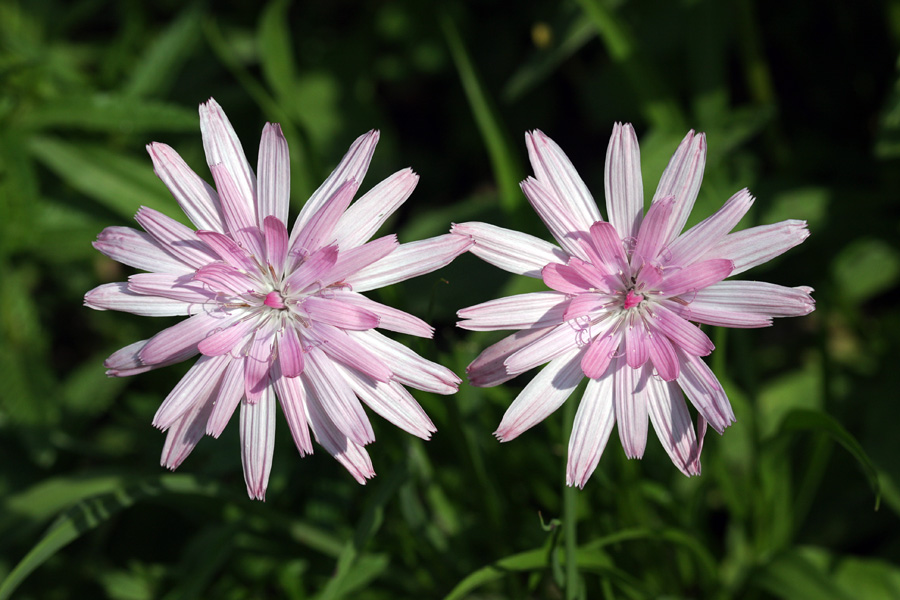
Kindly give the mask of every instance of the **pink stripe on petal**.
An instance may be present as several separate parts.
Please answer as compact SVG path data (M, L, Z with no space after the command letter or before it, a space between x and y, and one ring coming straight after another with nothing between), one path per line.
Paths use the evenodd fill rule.
M396 382L382 382L373 380L350 369L340 367L352 389L362 402L382 417L403 430L423 439L428 440L436 429L428 416L418 403L406 389Z
M585 280L576 270L569 266L553 263L546 265L540 273L545 284L552 289L565 294L580 294L588 291L592 289L591 283Z
M705 356L711 353L715 346L706 334L697 327L658 303L652 310L652 316L650 321L651 327L664 334L676 345L688 354L696 356Z
M366 331L348 331L349 335L358 341L383 361L393 374L393 380L416 389L444 395L455 393L461 380L453 372L439 364L424 359L406 346L395 341L374 330Z
M539 129L525 135L530 160L537 179L556 195L564 204L582 231L592 223L601 219L600 213L592 196L577 171L561 148Z
M345 303L351 304L375 314L379 319L379 328L421 337L431 338L433 334L433 328L419 318L402 311L374 301L358 293L347 290L336 290L332 292L332 297Z
M612 224L604 222L596 222L590 228L590 239L596 252L602 260L602 268L613 273L626 271L628 265L621 237Z
M258 224L261 229L267 217L271 216L284 223L288 217L290 186L290 165L288 144L283 135L279 123L266 123L261 136L257 170L258 174Z
M359 401L330 358L317 348L312 348L307 354L306 369L301 376L315 395L328 418L341 433L356 444L365 445L375 440L370 422Z
M278 361L280 365L280 373L287 378L292 378L296 377L302 373L304 366L303 349L297 332L293 325L289 323L284 323L282 329L278 335Z
M213 332L198 343L197 348L200 353L207 356L218 356L230 353L234 356L240 355L246 344L246 338L259 326L261 319L258 315L249 314L227 327Z
M583 488L596 467L607 443L615 421L615 414L613 402L613 381L611 376L603 379L589 381L576 413L568 446L567 476L566 481L567 485Z
M677 382L697 410L716 431L721 434L735 419L730 403L720 384L710 369L700 358L682 354L683 359L682 366Z
M541 329L519 331L486 348L466 369L470 384L477 387L491 387L505 382L518 375L509 373L504 362L514 353L550 332L553 328L549 327Z
M769 261L803 242L810 235L805 221L797 220L788 220L780 223L755 227L747 229L727 235L708 251L706 258L725 258L734 261L735 265L732 275L738 274L758 265Z
M193 267L168 253L161 245L148 234L128 227L113 226L105 228L98 236L97 240L92 243L93 247L113 260L135 268L151 272L183 274L193 271Z
M579 384L583 377L580 366L582 349L576 348L553 360L534 377L508 408L494 434L502 443L512 440L544 419L561 406Z
M663 246L674 205L674 198L670 196L658 200L650 206L638 232L634 251L632 256L631 263L634 268L639 268L641 264L651 262L656 258Z
M592 263L586 262L576 257L572 257L566 265L584 280L588 282L594 291L610 292L615 288L621 285L621 276L617 275L611 275L605 265L601 263L598 266Z
M193 278L196 282L201 282L207 285L211 293L226 293L240 295L251 293L261 286L259 282L233 266L218 261L205 266L197 270Z
M641 367L649 360L650 354L648 335L646 327L642 321L628 325L625 329L625 346L626 362L629 367L636 369Z
M315 346L322 350L332 359L369 376L376 380L387 381L391 379L392 373L381 357L367 348L365 344L354 338L349 336L347 332L339 328L316 322L313 327L305 332L305 336L311 340Z
M721 307L717 305L694 300L686 305L666 301L669 308L675 313L686 320L709 325L737 328L757 328L772 326L772 318L764 315L737 311Z
M224 217L230 233L238 243L242 247L250 254L259 258L264 255L257 224L255 203L253 197L242 196L233 179L232 175L224 165L219 164L209 166L215 182L221 199Z
M662 296L669 297L691 294L720 281L731 274L733 270L733 262L725 259L712 259L692 264L684 269L671 269L671 274L664 278L658 287Z
M377 130L371 130L355 140L336 168L312 195L303 207L294 225L291 240L292 244L308 222L345 182L353 180L360 186L363 181L380 135Z
M551 243L527 234L479 222L453 224L451 233L472 238L475 242L469 251L488 263L510 272L537 278L541 277L541 268L550 263L566 264L570 257L558 247Z
M419 178L411 169L407 168L395 173L375 186L351 205L340 218L335 228L336 242L343 251L357 247L367 242L393 213L404 203L414 190Z
M161 465L171 470L175 470L187 457L193 450L203 436L205 424L213 407L215 397L211 394L205 397L198 397L192 406L180 417L176 420L168 430L161 457Z
M137 273L129 276L127 285L129 291L142 295L157 296L194 304L201 306L215 300L215 294L211 292L201 283L193 281L190 274L154 273Z
M720 240L734 228L754 203L754 199L747 189L743 189L734 195L715 213L680 236L669 245L665 253L664 258L667 264L683 266L689 265L701 258Z
M633 127L627 123L623 125L616 122L610 139L605 166L605 189L609 221L621 238L633 238L637 237L643 214L643 187L640 166L640 155L638 143Z
M358 483L363 484L375 474L370 458L364 447L353 442L336 427L325 412L319 400L313 392L307 386L307 405L309 417L309 424L317 441L340 463L345 467Z
M569 303L565 295L557 292L536 292L507 297L463 309L457 312L459 317L467 320L457 323L459 327L469 330L482 330L540 328L560 324L564 319Z
M254 336L249 345L244 361L245 393L246 402L253 404L257 402L265 391L270 385L270 370L275 359L275 335L270 326L264 325L257 328Z
M218 312L212 313L202 312L194 315L185 320L158 333L152 338L148 342L140 352L140 359L146 364L153 364L170 360L176 356L180 356L182 360L197 353L197 344L208 335L217 329L227 327L240 316L227 316Z
M301 456L305 456L314 453L310 435L306 405L306 396L305 387L301 377L288 378L281 372L279 377L274 377L274 385L294 442Z
M696 134L691 129L679 145L663 173L653 198L654 203L665 197L675 197L675 202L671 219L663 244L666 245L679 235L688 219L697 197L702 179L706 157L706 144L705 133Z
M341 282L361 270L386 257L399 247L396 235L392 234L353 248L340 252L334 266L328 273L324 280L325 285L330 285Z
M652 377L648 380L644 396L648 404L650 420L662 445L676 467L686 476L700 475L700 452L690 415L680 390L674 382L661 382Z
M215 254L210 252L198 239L195 231L163 214L147 207L140 207L135 216L135 220L167 251L180 260L194 267L198 267L218 259Z
M199 109L201 132L207 163L210 167L221 164L226 168L234 182L239 197L243 198L251 214L255 215L256 178L247 160L239 140L220 105L211 98L205 103L201 104Z
M634 369L628 366L624 356L620 356L616 360L612 375L614 387L614 394L615 416L620 439L627 458L641 458L645 450L647 438L648 422L648 409L645 395L646 381L649 377L649 369Z
M609 367L621 344L622 336L621 330L617 328L616 329L597 336L591 343L587 350L582 357L581 368L585 376L593 380L599 379L607 375Z
M270 474L274 451L276 403L276 398L271 386L266 386L262 392L258 401L254 403L245 402L241 403L240 423L242 462L245 481L250 498L264 501Z
M198 231L197 236L227 263L232 266L243 271L254 271L258 270L258 265L250 256L247 251L232 239L226 235L211 231Z
M284 281L282 288L283 294L295 294L303 291L318 280L320 287L325 284L322 280L333 268L338 258L338 247L333 245L317 250L303 260Z
M567 207L563 206L555 194L551 191L541 182L536 179L529 177L521 182L520 186L529 202L563 250L568 254L587 260L588 257L573 234L584 231L584 227L577 223Z
M103 363L107 370L106 375L110 377L125 377L146 372L181 362L194 355L196 351L186 352L181 355L176 355L166 361L149 365L144 364L139 357L140 352L146 345L149 340L142 340L124 347L111 354Z
M309 220L300 232L292 236L291 248L290 252L292 255L304 251L308 253L318 249L323 246L335 243L335 227L342 214L346 211L353 199L358 189L358 183L354 180L347 180Z
M309 296L302 301L302 309L315 321L343 329L365 330L378 327L380 321L377 315L365 309L349 303L344 303L338 299L318 296Z
M266 256L268 263L274 269L276 277L281 277L284 272L284 266L288 249L288 232L283 222L274 216L267 216L264 220L263 227Z
M648 336L650 360L655 368L658 375L665 381L672 381L678 377L680 369L680 360L676 354L672 344L666 336L658 332L651 331Z
M594 293L583 293L572 298L565 310L562 320L571 320L590 315L602 309L608 299L606 296Z
M471 239L451 234L447 234L423 240L402 244L387 256L371 264L345 279L355 292L361 292L379 288L434 271L448 264L455 258L467 250L472 244Z
M230 359L226 357L209 357L201 356L168 395L157 411L152 422L153 426L165 430L172 426L180 416L184 414L195 404L199 401L204 401L215 390Z
M575 323L567 322L557 326L549 333L543 336L511 355L505 362L506 367L509 373L516 374L524 372L554 359L572 349L584 344L588 340L580 338L585 336L587 332L582 331Z
M145 146L152 160L156 174L169 190L187 216L197 229L211 230L225 232L225 222L221 212L218 193L197 175L172 148L165 144L155 142Z
M206 433L216 439L220 436L244 395L244 388L243 359L233 359L228 362L221 380L215 404L206 425Z
M102 284L86 293L84 299L84 305L96 310L117 310L143 316L182 316L197 312L202 306L174 299L144 295L130 291L127 283L121 282Z
M773 317L803 316L813 311L816 303L809 294L814 290L806 286L791 288L766 282L752 281L722 281L697 292L688 306L689 310L696 303L717 308L758 314Z

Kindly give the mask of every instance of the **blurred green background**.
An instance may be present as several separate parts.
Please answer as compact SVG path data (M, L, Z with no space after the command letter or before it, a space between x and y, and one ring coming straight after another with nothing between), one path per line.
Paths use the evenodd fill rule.
M0 0L0 598L46 599L317 598L754 598L819 599L900 598L900 449L897 357L900 352L900 84L900 3L748 0L583 0L562 2L274 1L255 9L241 2ZM92 250L91 241L107 225L131 225L136 208L146 204L181 219L175 202L154 175L144 144L168 142L208 181L195 107L212 95L224 106L253 165L264 121L280 121L290 144L294 213L360 133L379 127L383 137L363 189L407 165L422 175L417 191L389 225L405 242L446 232L452 221L482 220L547 237L516 184L529 173L522 133L539 127L563 146L604 209L602 167L613 121L632 121L640 137L647 199L674 148L690 127L708 135L709 161L693 221L706 217L743 186L759 198L742 226L806 218L812 235L802 246L745 277L816 288L817 312L764 330L714 331L713 367L726 386L738 419L723 437L707 436L701 478L683 478L652 435L643 461L626 461L615 434L585 490L563 490L569 407L511 443L501 445L490 435L527 376L486 391L463 385L455 397L416 394L440 430L429 443L414 439L372 415L378 442L369 447L378 476L362 488L322 449L301 461L281 417L267 502L246 499L235 423L216 441L206 438L175 475L157 466L164 436L150 426L151 415L191 362L126 379L106 379L101 362L113 351L172 322L83 308L83 292L104 282L124 280L130 271ZM416 351L459 372L498 334L470 334L454 328L456 309L534 286L465 255L443 270L379 292L377 298L419 315L438 327L434 341L405 339Z

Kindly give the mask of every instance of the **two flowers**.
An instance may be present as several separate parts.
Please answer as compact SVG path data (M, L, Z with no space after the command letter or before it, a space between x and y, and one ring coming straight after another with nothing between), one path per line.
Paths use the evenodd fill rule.
M454 394L461 379L378 332L377 328L429 338L434 330L418 318L365 297L361 293L436 270L468 250L505 271L543 279L550 291L509 297L461 310L459 327L475 330L515 329L519 331L485 350L466 370L473 386L493 386L549 362L512 403L495 435L502 441L513 439L558 408L586 375L589 381L577 413L569 447L568 484L583 486L596 466L615 422L627 456L643 455L649 420L675 465L687 475L699 474L699 455L707 423L720 432L735 419L721 386L701 358L714 348L706 335L690 322L733 327L766 327L775 316L799 316L813 311L812 289L724 279L766 261L803 241L808 234L801 220L729 233L753 203L746 189L735 195L717 213L680 236L700 187L706 151L704 135L688 134L673 156L645 216L637 141L630 125L615 125L605 164L608 221L604 221L588 190L561 149L539 131L525 136L535 177L522 182L522 190L559 245L484 223L456 224L450 234L400 245L393 234L371 240L382 224L411 194L419 178L409 169L399 171L353 202L378 142L377 131L362 135L303 208L288 233L289 150L277 124L265 125L255 175L222 108L212 99L200 107L201 132L215 190L194 173L170 146L155 143L148 146L157 173L197 229L191 229L151 209L141 207L135 218L145 231L109 226L94 245L110 258L144 271L124 282L101 285L84 296L87 307L153 316L188 316L182 322L116 352L105 363L110 376L127 376L201 356L161 405L152 423L167 432L161 464L176 469L206 433L217 438L238 406L245 481L250 497L264 499L273 457L276 404L280 404L301 455L312 453L314 438L361 482L375 474L365 446L375 438L363 405L408 432L428 440L435 427L406 387L442 394ZM696 434L682 393L698 412Z

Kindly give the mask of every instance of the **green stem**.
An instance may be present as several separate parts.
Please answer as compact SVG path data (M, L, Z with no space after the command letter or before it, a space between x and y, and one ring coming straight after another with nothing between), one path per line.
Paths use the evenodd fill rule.
M563 518L565 549L566 579L566 600L573 600L579 597L579 574L577 564L577 498L578 490L573 486L564 485L563 492ZM568 447L568 440L571 434L577 403L571 399L565 403L564 429L564 447Z

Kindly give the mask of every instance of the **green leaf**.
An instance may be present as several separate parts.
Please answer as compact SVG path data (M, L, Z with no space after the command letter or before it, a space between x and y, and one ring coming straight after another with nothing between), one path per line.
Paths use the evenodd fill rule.
M523 197L518 185L521 177L514 158L515 154L511 149L496 113L478 77L475 67L468 54L455 23L445 11L441 16L441 23L443 31L466 96L489 155L499 189L502 206L509 213L514 213L523 203Z
M850 600L866 597L855 594L846 594L836 583L825 570L825 564L828 558L824 552L813 548L794 548L777 555L749 576L749 580L752 584L770 592L777 597L787 600Z
M154 174L149 158L141 161L99 145L74 144L52 137L34 137L28 147L40 161L64 181L80 192L96 200L129 222L140 206L149 206L185 223L186 218L174 199Z
M20 122L23 127L37 129L55 128L130 134L131 133L150 131L195 131L199 129L199 121L196 111L179 106L157 101L139 99L101 93L85 96L68 97L42 104L30 111L23 114Z
M180 15L168 25L141 55L138 61L132 68L130 77L122 90L123 95L130 97L161 95L173 86L178 68L189 59L200 35L200 12L193 6L182 11ZM197 125L197 117L194 113L194 124Z
M900 278L900 253L890 244L882 240L873 238L863 238L856 240L842 250L833 264L833 272L843 296L853 303L861 303L895 286Z
M274 0L266 6L260 18L257 37L262 71L268 85L275 91L279 100L283 105L292 102L292 90L296 76L296 71L289 27L288 12L290 5L289 0Z
M881 495L878 471L860 444L841 424L828 414L817 410L796 409L787 414L782 421L780 431L782 435L796 431L812 431L826 433L843 446L855 459L867 478L875 496L875 509L877 510L880 504Z

